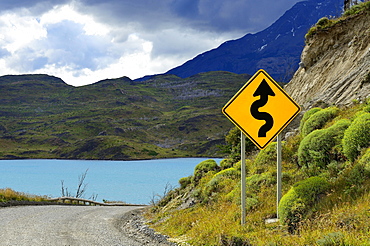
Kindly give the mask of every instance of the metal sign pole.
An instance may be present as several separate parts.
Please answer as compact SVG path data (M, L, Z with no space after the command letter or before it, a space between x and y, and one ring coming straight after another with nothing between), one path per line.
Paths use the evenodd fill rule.
M243 132L241 132L241 224L243 225L245 224L246 212L246 177L245 150L245 136Z
M281 165L282 159L281 136L281 132L277 137L277 219L279 219L279 210L278 212L279 207L279 203L282 196L282 169Z

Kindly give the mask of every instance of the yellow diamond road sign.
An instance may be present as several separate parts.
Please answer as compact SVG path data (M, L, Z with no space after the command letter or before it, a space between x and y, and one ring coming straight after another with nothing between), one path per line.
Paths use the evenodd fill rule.
M230 100L222 109L223 112L233 123L261 149L264 149L300 112L300 106L263 70L259 70Z

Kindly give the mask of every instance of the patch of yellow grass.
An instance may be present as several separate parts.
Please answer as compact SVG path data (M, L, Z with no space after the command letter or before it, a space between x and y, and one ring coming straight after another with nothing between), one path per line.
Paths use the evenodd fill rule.
M3 188L5 189L0 189L0 202L4 202L12 200L21 201L42 201L46 200L46 197L39 196L27 194L22 192L18 192L13 190L9 188Z

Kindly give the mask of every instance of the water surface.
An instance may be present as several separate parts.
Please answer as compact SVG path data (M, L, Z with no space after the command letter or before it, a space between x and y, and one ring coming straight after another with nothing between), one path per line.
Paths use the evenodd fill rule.
M97 201L107 200L114 201L122 201L130 203L148 204L155 194L163 194L166 185L177 186L180 178L188 176L192 174L196 165L202 161L210 158L180 158L176 159L164 159L132 161L107 161L85 160L0 160L0 188L4 188L8 187L14 190L37 195L46 195L52 197L57 197L61 196L61 180L64 180L64 184L74 196L78 182L78 176L88 170L86 178L87 188L85 198L89 198L93 194L98 194ZM214 159L219 163L220 159Z

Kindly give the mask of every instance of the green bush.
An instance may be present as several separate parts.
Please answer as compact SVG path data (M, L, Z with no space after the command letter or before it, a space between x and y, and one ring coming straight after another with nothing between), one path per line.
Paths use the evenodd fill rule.
M241 154L240 147L241 142L240 138L241 134L240 130L237 127L233 127L225 137L226 145L222 146L218 146L222 151L224 153L228 154L228 158L234 163L240 160L241 156L239 155ZM249 153L255 150L256 150L256 146L253 143L249 138L246 138L245 147L246 153Z
M313 108L304 113L304 114L300 122L300 131L301 133L304 124L312 115L321 110L323 109L321 108L316 107L314 108Z
M245 160L245 165L246 173L248 174L252 168L254 164L252 160L248 159ZM240 172L241 170L241 161L237 161L239 162L234 163L233 167Z
M370 2L364 2L356 5L354 5L342 15L344 16L348 16L355 15L363 11L366 12L370 12Z
M259 191L262 186L270 186L276 184L276 172L264 172L266 173L259 174L255 174L246 178L246 183L247 191L255 193L257 189Z
M276 167L277 154L276 149L276 142L274 142L270 144L264 149L259 152L254 162L253 167L252 173L262 173L267 171L272 167Z
M368 148L365 152L364 154L359 161L359 164L364 166L365 170L368 170L366 171L370 172L370 148Z
M316 177L311 177L301 181L294 184L292 188L284 195L280 201L278 210L279 214L280 220L283 224L288 225L289 231L292 232L297 228L297 224L302 220L313 205L319 200L319 196L329 190L330 187L328 182L324 178Z
M301 128L301 133L303 137L307 136L308 134L317 129L321 129L328 121L336 116L339 111L339 109L335 107L331 107L317 111L310 116L303 124Z
M215 160L209 159L211 160L206 160L199 163L195 168L194 173L194 177L193 177L195 182L198 182L204 175L210 171L217 171L219 170L219 166L217 164Z
M321 169L326 169L328 164L332 161L339 161L342 155L341 153L341 142L344 135L345 130L350 126L351 122L347 118L339 121L332 126L326 129L316 130L307 135L301 142L298 149L298 163L310 176L314 176L319 174L323 170Z
M234 162L230 159L223 159L222 161L221 159L220 166L222 170L227 169L233 166Z
M190 177L184 177L179 180L180 188L182 189L186 188L190 183L191 185L192 176L188 176Z
M240 171L233 167L226 169L219 172L214 175L213 178L221 177L234 178L235 178L240 176Z
M369 113L370 113L370 105L366 105L365 107L364 105L363 111Z
M198 185L198 196L197 194L198 199L202 201L202 202L206 202L210 200L211 198L213 199L219 197L218 195L222 194L224 189L229 189L227 190L233 189L234 180L240 176L240 171L232 167L221 171L213 175L213 177L206 183L202 185Z
M320 18L316 24L316 26L319 26L323 28L328 25L330 24L330 20L326 17L322 17L321 20Z
M345 155L349 160L354 161L357 157L363 148L370 147L370 113L363 113L358 116L348 128L345 132L342 143L343 147L343 151Z

